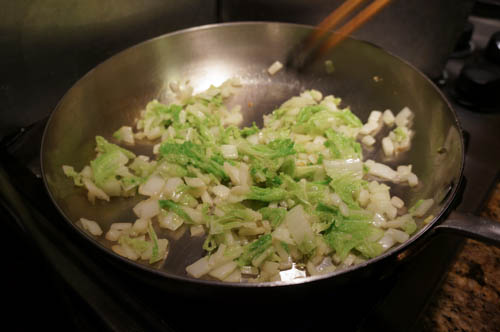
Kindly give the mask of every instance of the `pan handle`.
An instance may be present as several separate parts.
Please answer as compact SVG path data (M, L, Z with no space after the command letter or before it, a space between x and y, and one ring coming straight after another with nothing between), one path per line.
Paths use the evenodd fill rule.
M463 235L469 238L473 238L488 244L492 244L500 247L500 222L466 213L461 213L453 211L443 222L435 227L435 231L453 233Z

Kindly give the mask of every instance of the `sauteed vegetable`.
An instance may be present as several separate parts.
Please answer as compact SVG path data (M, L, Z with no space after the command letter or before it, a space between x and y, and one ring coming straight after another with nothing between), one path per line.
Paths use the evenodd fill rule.
M417 228L416 218L424 217L434 201L422 200L408 210L402 199L392 195L390 183L411 187L419 185L411 165L401 165L394 169L382 163L363 158L363 152L380 143L387 158L391 158L410 149L413 112L408 107L395 114L390 110L372 112L365 124L338 98L312 89L290 99L264 117L262 126L239 127L243 119L239 106L228 109L224 102L238 90L244 89L236 78L197 94L187 85L171 84L170 102L166 104L154 100L146 105L135 125L120 127L109 140L96 136L96 158L79 172L69 165L63 165L63 172L74 180L75 185L85 188L90 202L100 204L97 200L109 201L114 196L142 195L145 199L133 208L138 219L113 224L103 233L98 222L82 218L78 223L92 234L116 243L112 248L115 252L132 260L146 260L153 264L168 259L169 242L167 233L178 235L187 229L192 237L203 236L206 255L185 268L188 274L196 278L206 277L230 282L249 281L273 281L326 273L352 265L377 256L395 245L405 242ZM152 142L152 157L132 153L136 140Z

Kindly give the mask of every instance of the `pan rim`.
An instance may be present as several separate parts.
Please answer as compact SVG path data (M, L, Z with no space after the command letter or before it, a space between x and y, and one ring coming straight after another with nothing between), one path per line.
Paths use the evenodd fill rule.
M46 175L44 161L44 152L45 142L53 117L68 94L80 84L98 68L118 57L145 44L152 43L158 40L167 38L181 34L185 34L231 26L271 25L297 27L313 30L314 26L304 24L269 21L243 21L237 22L215 23L192 27L171 32L145 40L119 51L96 65L77 80L62 96L49 116L43 132L40 148L40 157L41 173L45 188L52 202L73 231L76 231L108 256L125 264L160 277L189 283L229 288L253 288L286 287L294 285L310 283L317 281L336 277L366 268L401 252L425 235L431 232L435 224L443 218L457 194L462 182L465 163L465 147L462 127L455 110L445 95L430 78L409 62L371 42L349 36L346 39L372 47L376 48L408 67L420 76L438 95L451 112L454 124L459 132L461 154L458 180L450 191L439 212L428 224L421 228L405 242L391 249L376 257L344 269L321 275L311 276L284 281L262 282L226 282L215 280L198 279L187 276L179 275L130 260L117 254L110 249L105 247L69 219L57 203L50 189Z

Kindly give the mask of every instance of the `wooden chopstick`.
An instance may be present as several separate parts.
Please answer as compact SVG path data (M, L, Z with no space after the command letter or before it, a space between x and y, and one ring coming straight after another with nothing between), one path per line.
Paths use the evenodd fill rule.
M334 28L337 24L354 10L362 3L367 0L349 0L342 3L339 7L326 17L323 21L319 23L314 31L309 35L307 39L307 43L306 47L310 46L316 43L320 39L330 30Z
M345 38L365 23L387 5L389 4L391 0L376 0L369 5L345 24L332 35L326 42L322 43L320 50L318 55L320 56L336 45ZM349 0L346 2L352 2ZM354 1L358 0L351 0Z
M342 26L325 41L323 42L320 40L329 32L357 8L367 0L347 0L335 10L325 18L307 38L291 52L291 56L288 61L289 65L298 69L314 58L320 57L340 42L347 36L356 30L387 5L392 0L376 0L370 4Z

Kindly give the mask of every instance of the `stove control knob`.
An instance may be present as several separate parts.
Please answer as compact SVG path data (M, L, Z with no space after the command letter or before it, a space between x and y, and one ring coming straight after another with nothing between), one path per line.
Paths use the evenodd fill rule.
M468 64L463 67L456 82L455 90L459 102L478 110L485 111L500 111L500 67L493 64L483 63L479 64Z
M485 51L485 56L488 60L497 64L500 64L500 31L499 31L495 33L494 33L490 38Z

